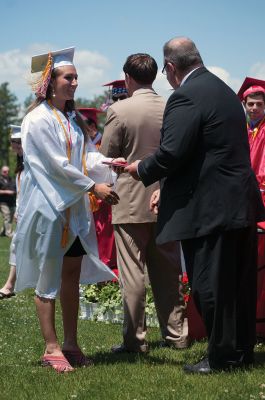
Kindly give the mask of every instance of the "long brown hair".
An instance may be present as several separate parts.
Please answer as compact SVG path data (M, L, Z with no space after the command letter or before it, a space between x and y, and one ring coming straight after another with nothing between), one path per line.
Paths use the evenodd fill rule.
M88 140L89 136L88 130L85 123L82 119L80 114L78 113L76 109L74 100L67 100L65 103L65 107L64 112L70 112L75 111L76 115L75 119L78 126L79 126L83 133L85 142ZM56 79L59 74L60 70L60 66L59 68L54 69L51 74L51 77L50 82L48 86L45 99L41 98L40 97L35 99L30 105L27 110L26 113L27 114L33 110L40 105L43 101L48 100L52 98L52 86L51 82Z
M24 169L23 156L24 155L20 156L17 154L16 166L15 170L15 174L16 174L23 171Z

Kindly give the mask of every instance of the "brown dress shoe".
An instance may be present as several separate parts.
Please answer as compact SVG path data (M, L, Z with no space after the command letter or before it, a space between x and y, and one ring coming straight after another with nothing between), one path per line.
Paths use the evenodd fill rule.
M181 341L165 340L161 341L160 346L161 347L169 347L175 349L185 349L189 347L190 347L191 342L189 338L184 339L186 340Z

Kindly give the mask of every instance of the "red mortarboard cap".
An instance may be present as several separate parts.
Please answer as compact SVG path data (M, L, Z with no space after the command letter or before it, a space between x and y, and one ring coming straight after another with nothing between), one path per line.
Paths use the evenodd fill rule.
M84 118L85 119L92 119L97 125L97 115L98 113L102 113L103 111L96 108L79 108L78 110L80 113Z
M112 95L116 95L127 94L127 90L125 84L125 80L117 80L110 82L103 85L101 86L107 86L112 87Z
M262 80L249 77L246 77L238 93L238 95L241 101L242 101L249 95L253 93L260 92L261 92L265 93L265 81Z

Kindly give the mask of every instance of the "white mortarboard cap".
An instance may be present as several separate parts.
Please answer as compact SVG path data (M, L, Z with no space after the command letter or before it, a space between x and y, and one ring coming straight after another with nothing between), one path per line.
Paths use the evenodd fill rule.
M52 69L54 69L63 66L69 65L73 65L73 60L75 48L74 47L70 47L70 48L63 49L56 51L51 51L50 53L52 57L52 63L53 61ZM46 67L48 60L49 53L38 55L32 57L31 72L34 73L44 71Z
M10 138L13 139L21 139L21 126L13 125L9 125L10 131L11 131L11 135Z

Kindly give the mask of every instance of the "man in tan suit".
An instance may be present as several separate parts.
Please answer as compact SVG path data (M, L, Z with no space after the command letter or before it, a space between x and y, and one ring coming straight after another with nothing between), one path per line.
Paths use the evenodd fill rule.
M161 246L155 244L156 215L150 211L150 199L154 190L158 188L158 184L154 184L145 189L141 182L135 181L127 172L119 175L115 190L120 198L119 204L112 209L112 221L114 228L117 251L117 261L119 269L124 308L123 343L112 348L114 353L129 352L146 352L148 348L145 338L146 334L145 305L145 274L144 269L146 264L153 293L162 336L166 345L172 345L177 348L183 348L188 346L188 337L187 320L184 315L185 311L185 304L181 290L180 277L181 273L179 244L174 242ZM142 159L154 153L160 144L160 133L165 105L164 100L153 90L152 85L157 73L157 65L154 59L146 54L135 54L128 57L123 68L125 75L125 80L129 98L116 103L109 107L100 150L106 156L115 158L123 157L130 163L136 159Z

